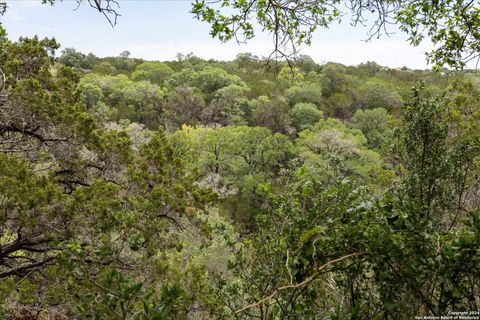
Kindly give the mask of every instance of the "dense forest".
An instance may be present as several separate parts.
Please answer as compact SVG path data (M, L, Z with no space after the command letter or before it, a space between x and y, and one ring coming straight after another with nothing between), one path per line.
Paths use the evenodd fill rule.
M480 307L480 75L476 70L412 70L406 67L392 69L370 62L351 67L336 63L318 64L306 55L294 60L273 60L243 52L232 61L204 60L192 54L178 54L175 61L148 61L132 58L128 51L104 59L69 48L62 49L54 39L22 38L12 42L0 23L0 319L10 319L409 319L446 316L461 312L478 320Z

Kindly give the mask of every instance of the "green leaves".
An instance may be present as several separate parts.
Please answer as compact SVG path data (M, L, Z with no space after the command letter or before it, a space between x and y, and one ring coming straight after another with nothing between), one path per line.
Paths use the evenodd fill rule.
M480 263L478 258L479 222L477 209L470 207L460 208L451 205L464 197L456 184L468 181L476 173L452 160L451 154L463 150L461 138L448 130L458 130L458 126L450 128L447 123L447 111L441 101L425 97L425 93L416 90L411 104L407 108L401 134L404 166L410 170L403 175L403 187L398 187L374 197L369 189L356 186L349 174L347 179L332 179L321 182L317 175L310 176L305 166L298 170L295 176L281 192L269 191L268 211L257 217L259 232L251 237L245 251L239 251L234 268L244 285L229 292L231 299L239 303L237 310L244 310L241 306L249 305L248 315L288 318L308 318L320 313L329 317L379 317L383 318L411 316L423 312L427 314L442 314L450 310L463 308L473 302L480 285L477 279ZM315 138L315 130L336 128L343 138L353 139L357 134L344 129L333 120L325 120L301 134L302 142L320 154L329 145ZM362 257L331 266L316 278L315 270L339 255L346 255L355 251ZM459 209L468 213L461 218L466 225L456 225L454 221L459 218ZM263 296L271 303L267 312L262 308L263 304L250 301L262 301ZM431 199L431 215L424 215L429 206L418 199ZM341 143L337 141L325 155L330 155ZM463 179L455 173L460 167L463 174ZM308 289L296 284L309 282ZM472 155L467 152L462 156L466 159ZM275 300L268 300L269 294L273 294ZM436 187L427 187L433 182ZM415 180L415 187L409 184ZM432 198L425 197L424 191ZM296 302L291 301L292 293ZM430 170L429 174L418 178Z
M291 70L283 64L276 84L273 72L260 71L258 58L250 54L239 55L234 62L203 61L190 55L168 63L149 63L123 57L98 59L93 72L83 76L78 88L79 72L53 62L54 40L24 39L14 44L5 38L0 44L0 67L10 77L0 97L0 279L0 296L6 305L31 304L45 309L60 305L66 314L84 318L111 319L261 318L265 319L358 318L398 318L443 313L476 305L480 283L478 191L480 137L478 80L474 74L461 74L467 81L455 81L442 93L432 98L431 92L439 92L448 78L409 70L390 70L371 63L356 68L333 64L319 66L306 56ZM338 1L288 2L222 0L217 11L206 2L195 2L193 10L212 23L216 36L233 37L240 22L247 38L254 35L250 17L259 20L268 31L285 33L290 41L309 41L308 31L297 18L311 18L308 9L320 15L309 30L336 20ZM438 86L429 91L416 89L405 109L403 122L394 118L401 100L397 92L421 77ZM79 60L91 58L67 51L64 63L79 68ZM235 16L236 10L253 10L251 16ZM164 124L168 132L144 129L142 123L153 129ZM391 114L380 108L355 111L375 106L391 107ZM323 118L322 110L343 119ZM234 16L221 16L221 8L227 8ZM461 38L439 30L440 37ZM248 304L253 306L246 312L233 313ZM395 144L389 155L381 146ZM437 10L430 5L412 10ZM399 125L393 139L392 125ZM287 22L280 27L275 20Z
M211 25L211 35L223 41L228 41L234 39L239 42L247 41L255 36L254 24L252 20L259 24L263 30L275 34L274 52L281 55L286 55L281 50L281 46L288 44L297 45L304 43L310 44L312 33L316 30L317 26L326 27L331 23L336 20L339 15L338 9L334 5L339 1L331 1L299 2L289 1L285 3L279 4L263 0L244 0L240 1L222 1L220 8L202 1L194 1L191 12L199 19ZM224 8L228 8L230 15L224 14Z
M366 23L365 14L375 15L369 37L380 36L390 22L398 23L401 30L407 33L411 44L417 46L426 38L432 41L436 48L426 55L436 70L446 65L455 68L462 68L470 61L478 57L478 50L480 35L477 31L480 25L480 9L474 1L439 1L434 4L425 0L408 1L388 1L384 3L377 1L363 2L353 1L350 10L340 7L340 1L287 1L280 4L271 1L244 0L240 1L222 1L220 8L203 1L195 1L192 5L192 11L198 19L211 24L211 35L223 41L235 39L241 43L255 36L251 21L255 21L263 30L274 35L273 52L282 57L289 57L282 47L289 44L294 52L294 47L303 43L310 44L313 34L318 27L327 28L333 23L340 20L340 16L350 13L353 25Z
M131 76L132 79L137 81L142 80L146 80L159 85L163 85L163 84L174 72L169 66L163 63L159 62L143 62L137 66Z
M300 241L304 243L308 242L315 236L321 232L321 228L318 226L317 226L312 229L307 231L300 236Z
M480 25L480 20L479 9L476 3L472 2L456 1L440 1L434 5L425 1L414 1L399 8L396 14L396 19L400 24L401 29L410 35L409 41L414 45L419 45L422 40L427 37L436 45L436 48L427 54L428 59L437 70L446 65L452 67L461 69L472 59L478 58L478 44L480 39L478 32L473 31L478 29Z

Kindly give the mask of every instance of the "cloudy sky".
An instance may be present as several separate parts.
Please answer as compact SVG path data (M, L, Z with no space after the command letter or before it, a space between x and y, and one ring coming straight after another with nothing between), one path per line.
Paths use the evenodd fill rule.
M22 36L55 37L63 47L73 47L85 53L92 52L99 56L116 56L126 49L135 57L153 60L174 60L176 53L193 53L198 56L208 59L231 60L240 52L251 52L260 56L267 55L271 52L273 44L269 35L261 34L247 44L240 45L233 43L222 44L217 40L210 37L208 24L197 21L190 12L191 0L120 0L120 15L117 24L113 29L103 16L87 6L77 7L75 0L65 0L57 3L52 7L41 4L41 0L8 0L9 8L5 16L0 18L12 40ZM368 42L363 41L367 38L367 28L353 27L346 21L340 25L334 25L330 29L317 31L314 37L312 46L302 47L300 52L310 56L319 63L331 61L352 65L368 61L375 61L383 66L396 67L407 66L411 68L423 69L428 68L424 52L430 49L429 44L418 47L411 47L406 41L406 36L398 31L389 37L385 37Z

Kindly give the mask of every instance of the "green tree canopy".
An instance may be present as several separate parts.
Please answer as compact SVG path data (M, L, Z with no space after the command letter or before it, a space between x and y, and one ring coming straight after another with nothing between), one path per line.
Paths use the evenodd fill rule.
M140 80L146 80L158 85L162 85L174 72L167 64L160 62L143 62L136 67L131 76L132 79L137 81Z
M393 128L394 118L384 108L375 108L377 109L365 110L357 110L351 120L352 126L358 129L360 129L367 139L367 146L373 149L379 149L391 140L393 132Z
M306 103L297 103L292 109L289 113L292 120L292 125L299 131L303 130L306 126L315 124L317 122L323 117L323 112L319 110L314 104Z

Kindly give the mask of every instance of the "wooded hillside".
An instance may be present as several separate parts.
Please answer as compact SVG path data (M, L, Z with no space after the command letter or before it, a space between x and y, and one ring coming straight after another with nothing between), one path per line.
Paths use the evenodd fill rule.
M131 58L127 51L116 57L101 58L69 48L59 52L59 44L53 39L24 38L11 42L0 24L0 171L0 317L7 319L412 319L416 316L441 316L453 311L479 311L480 301L480 75L474 71L437 72L404 68L391 69L370 62L356 66L328 63L320 65L305 55L292 65L242 53L234 61L205 61L191 54L178 54L176 61L147 61Z

